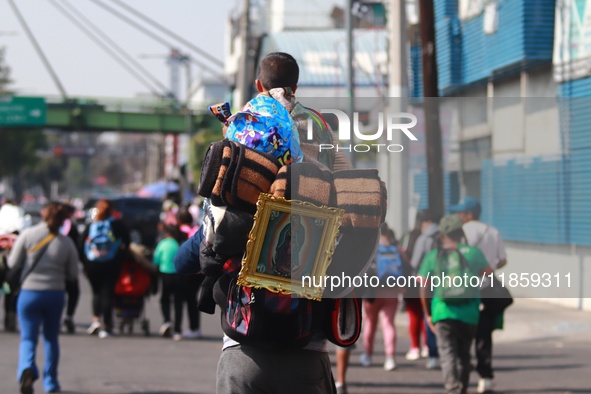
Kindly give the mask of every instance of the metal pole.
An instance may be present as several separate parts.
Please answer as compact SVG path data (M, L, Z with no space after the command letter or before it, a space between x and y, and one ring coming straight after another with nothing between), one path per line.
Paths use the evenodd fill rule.
M239 103L233 103L236 105L241 106L247 102L250 98L251 85L250 76L250 61L249 57L250 39L250 30L249 26L250 22L250 0L244 0L244 9L242 17L241 31L241 35L243 39L242 46L242 59L238 77L238 85L240 90Z
M352 12L353 4L353 0L347 0L345 14L346 43L347 45L347 64L346 87L346 92L348 99L348 112L349 118L352 122L354 117L355 105L354 101L355 99L355 94L354 90L355 86L354 80L354 48L353 25L353 17ZM351 151L350 158L353 167L356 167L356 160L355 153ZM351 142L354 146L354 135Z
M179 68L182 55L178 49L171 48L168 60L168 64L170 68L170 89L175 113L180 110L180 95L179 72ZM179 165L178 155L179 137L177 134L170 134L166 136L169 141L172 140L172 152L168 152L167 162L172 163L171 168L169 166L169 173L166 174L167 180L177 177Z
M190 142L192 134L192 115L190 105L192 95L191 82L192 84L191 63L189 55L184 55L182 58L186 68L186 102L185 107L186 113L185 117L186 127L186 133L180 136L181 140L180 145L183 150L181 157L185 167L185 172L180 174L180 185L181 201L184 201L185 191L190 190L191 179L190 175L189 156Z
M424 108L426 124L426 142L428 177L428 186L429 208L434 216L441 216L445 213L444 200L443 166L442 161L442 140L439 116L438 87L438 82L436 56L433 0L419 0L420 12L420 29L422 52L422 62L424 101Z
M377 162L382 179L386 182L388 193L388 208L386 220L399 237L409 228L409 199L410 195L409 176L410 147L408 140L402 133L394 133L391 141L384 140L383 143L399 144L404 146L404 151L397 153L378 153ZM389 92L388 109L394 113L407 112L408 81L407 76L407 28L405 0L390 0L388 12L389 36L389 66L388 70L389 82Z
M187 129L186 129L188 136L192 133L190 105L193 92L191 85L193 81L191 71L191 65L190 56L186 55L182 57L186 67L186 102L185 107L186 105L187 123Z

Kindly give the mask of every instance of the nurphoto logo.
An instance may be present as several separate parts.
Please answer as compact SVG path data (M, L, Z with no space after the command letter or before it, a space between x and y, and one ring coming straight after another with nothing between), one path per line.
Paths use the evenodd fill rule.
M417 137L409 130L414 127L418 122L417 118L414 114L401 112L391 113L378 112L378 130L372 134L365 134L360 130L359 121L359 113L354 111L353 118L353 132L356 139L363 141L372 141L376 142L383 140L384 128L386 133L386 141L392 141L395 132L402 132L410 141L418 141ZM394 153L402 152L405 148L400 144L375 143L371 144L351 144L347 145L319 144L319 151L328 150L355 152L364 153L374 149L378 152L383 151ZM330 113L336 115L338 122L338 137L340 142L352 140L351 126L351 122L348 115L343 111L335 109L320 109L322 114ZM313 126L312 119L308 119L307 140L313 140Z

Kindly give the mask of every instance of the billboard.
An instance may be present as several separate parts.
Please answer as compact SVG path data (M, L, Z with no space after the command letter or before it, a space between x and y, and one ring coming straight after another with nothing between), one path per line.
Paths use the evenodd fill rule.
M591 75L591 0L559 0L556 2L555 25L555 33L553 59L554 67L554 77L557 82L562 82L585 77Z

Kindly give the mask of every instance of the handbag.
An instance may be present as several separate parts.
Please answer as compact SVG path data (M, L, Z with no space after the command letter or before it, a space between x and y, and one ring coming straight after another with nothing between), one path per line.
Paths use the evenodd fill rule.
M55 234L49 234L41 241L27 252L29 254L37 252L29 270L23 274L25 260L9 270L6 277L6 281L9 285L11 294L16 295L19 291L21 286L27 277L34 269L46 251L49 244L55 237ZM39 251L42 247L43 249Z
M481 301L484 306L484 308L494 314L498 314L502 312L513 303L513 297L507 288L503 286L496 276L492 275L491 285L481 289Z

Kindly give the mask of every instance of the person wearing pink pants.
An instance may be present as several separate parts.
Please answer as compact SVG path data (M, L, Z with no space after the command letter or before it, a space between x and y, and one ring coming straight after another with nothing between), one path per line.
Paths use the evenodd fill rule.
M361 363L365 366L370 366L372 360L374 340L377 329L378 318L381 311L381 323L384 341L385 355L384 370L389 371L396 369L395 357L396 345L396 337L395 318L399 302L398 293L388 289L385 291L377 291L376 298L363 300L364 318L363 338L364 352L361 356Z
M361 365L370 366L372 362L373 346L377 325L378 317L381 311L381 317L386 357L384 365L385 370L390 371L396 369L395 356L396 339L395 316L398 308L399 296L403 293L403 289L394 286L397 278L403 275L402 261L396 246L396 239L393 231L386 224L382 225L378 248L375 259L368 269L368 274L380 278L381 287L368 289L363 301L364 315L364 323L363 336L364 352L361 356Z

